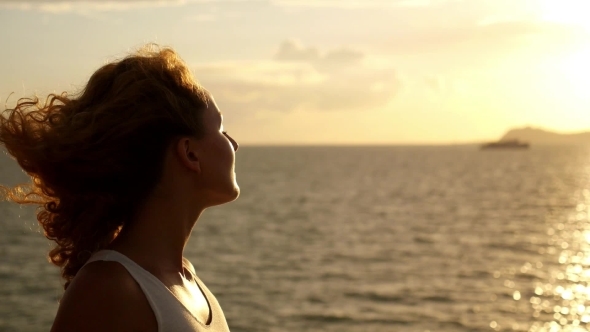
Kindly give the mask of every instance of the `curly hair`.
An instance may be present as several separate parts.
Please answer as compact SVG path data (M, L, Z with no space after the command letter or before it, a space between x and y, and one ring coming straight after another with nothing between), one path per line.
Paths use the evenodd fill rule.
M92 75L84 89L71 98L66 93L49 95L42 104L37 97L19 99L14 108L5 110L0 119L0 142L31 178L32 183L11 188L2 187L4 197L19 204L39 204L37 219L48 239L54 241L56 245L48 254L50 262L60 267L66 290L73 278L93 253L107 246L127 223L156 185L161 176L166 149L175 138L186 135L200 138L205 134L201 116L209 101L208 94L196 81L186 65L172 49L150 44L124 58L101 67Z

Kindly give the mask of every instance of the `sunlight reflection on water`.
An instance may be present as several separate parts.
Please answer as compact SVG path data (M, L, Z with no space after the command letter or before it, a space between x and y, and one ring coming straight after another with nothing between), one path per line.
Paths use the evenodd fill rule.
M548 228L547 235L550 236L549 240L548 253L561 251L558 257L559 265L549 271L547 279L536 282L533 295L529 300L533 310L533 315L536 319L529 331L534 332L586 331L590 325L590 228L589 219L590 191L586 189L577 191L574 195L578 203L574 210L567 216L566 220ZM587 183L579 187L588 187Z

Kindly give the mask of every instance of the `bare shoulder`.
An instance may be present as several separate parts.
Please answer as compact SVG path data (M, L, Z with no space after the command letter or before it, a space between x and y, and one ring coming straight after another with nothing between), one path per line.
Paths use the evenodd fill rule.
M157 321L146 297L138 284L122 265L115 262L97 261L89 264L80 270L64 294L62 299L51 332L74 331L157 331Z

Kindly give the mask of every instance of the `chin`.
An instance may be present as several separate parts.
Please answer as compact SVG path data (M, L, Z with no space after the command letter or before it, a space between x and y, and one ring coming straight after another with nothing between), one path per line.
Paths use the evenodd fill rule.
M212 206L214 206L223 204L231 202L235 200L239 197L240 193L240 189L238 185L234 184L231 189L226 190L223 192L218 193L214 196L215 198L211 205Z
M234 188L232 195L231 195L232 197L230 201L234 201L235 200L239 197L240 193L240 189L238 185L236 184L235 183Z

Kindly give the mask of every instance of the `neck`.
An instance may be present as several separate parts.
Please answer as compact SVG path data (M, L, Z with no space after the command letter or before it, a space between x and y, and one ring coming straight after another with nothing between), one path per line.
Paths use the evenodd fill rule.
M193 228L198 218L205 208L199 208L189 202L183 202L183 197L176 197L170 195L155 197L151 197L145 202L128 225L124 226L121 232L108 248L121 252L148 270L184 272L182 262L184 249L189 239Z

